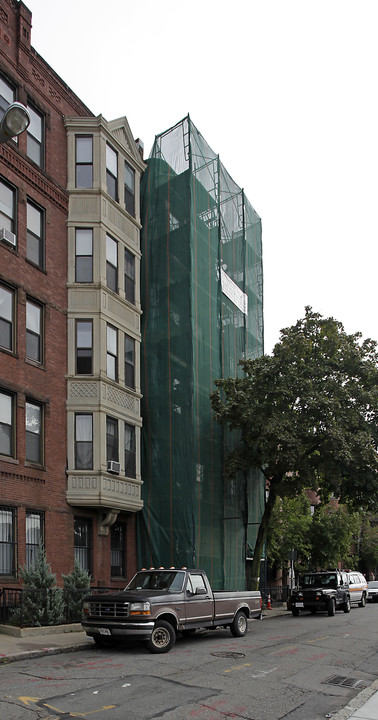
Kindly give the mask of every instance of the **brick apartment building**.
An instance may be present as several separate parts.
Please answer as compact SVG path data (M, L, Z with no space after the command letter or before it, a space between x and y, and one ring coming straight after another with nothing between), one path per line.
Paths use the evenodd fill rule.
M139 362L140 350L140 238L139 181L145 167L125 117L108 123L101 115L96 118L31 46L31 11L19 0L0 0L0 121L7 106L16 100L26 105L32 118L28 131L0 146L0 586L17 586L20 565L30 565L41 541L58 581L73 568L74 557L91 573L94 585L118 586L136 570L135 513L141 509L140 430L141 426Z

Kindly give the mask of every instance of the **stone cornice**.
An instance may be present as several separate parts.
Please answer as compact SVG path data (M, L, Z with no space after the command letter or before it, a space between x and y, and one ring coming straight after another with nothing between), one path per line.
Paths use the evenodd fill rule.
M0 157L2 161L8 168L12 170L21 178L30 185L34 187L59 208L68 214L68 193L58 187L48 178L33 168L16 152L7 144L0 144Z

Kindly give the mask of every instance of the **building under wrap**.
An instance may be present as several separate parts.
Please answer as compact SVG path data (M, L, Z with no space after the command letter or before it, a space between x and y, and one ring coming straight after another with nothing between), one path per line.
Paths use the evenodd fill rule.
M235 376L242 371L237 362L241 358L254 358L263 354L263 291L261 221L240 188L235 183L188 117L157 137L142 181L142 256L141 299L143 311L141 372L143 431L142 449L143 509L139 516L139 561L146 566L188 566L206 569L214 589L243 589L246 585L246 557L249 547L253 548L264 504L264 482L258 471L232 482L224 478L224 459L238 440L213 420L209 396L217 378Z

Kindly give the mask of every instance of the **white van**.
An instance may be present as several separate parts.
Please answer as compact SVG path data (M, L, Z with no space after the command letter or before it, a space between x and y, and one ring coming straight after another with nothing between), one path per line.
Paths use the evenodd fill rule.
M350 600L352 604L357 604L361 607L365 607L367 600L368 589L368 585L366 579L360 572L356 571L347 571L350 595Z

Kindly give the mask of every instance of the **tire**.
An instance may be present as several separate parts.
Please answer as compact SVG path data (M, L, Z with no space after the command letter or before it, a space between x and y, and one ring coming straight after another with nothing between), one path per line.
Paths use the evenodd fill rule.
M345 601L342 607L344 613L349 613L351 609L351 605L349 596L348 596Z
M230 630L233 637L242 637L246 635L248 627L247 620L246 616L243 611L238 611L235 616L233 621L230 626Z
M331 598L328 605L328 615L330 616L334 616L336 611L336 607L335 600L334 598Z
M363 593L361 599L362 600L358 603L359 607L363 607L362 608L366 606L366 597L365 593Z
M176 637L175 631L172 625L166 621L162 620L158 620L155 625L150 638L144 644L151 653L158 654L169 652L175 643Z
M295 617L299 616L299 608L294 608L293 606L292 611L292 615Z
M105 648L116 647L119 643L120 642L118 638L112 637L102 636L98 634L97 634L93 636L93 639L97 647L101 648Z

